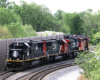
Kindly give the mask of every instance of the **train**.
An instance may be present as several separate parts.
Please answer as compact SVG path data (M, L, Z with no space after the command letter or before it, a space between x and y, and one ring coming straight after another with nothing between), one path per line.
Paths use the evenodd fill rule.
M9 53L6 63L6 68L9 69L7 70L12 69L16 70L25 69L32 66L34 61L39 61L40 64L51 62L55 61L59 55L63 59L68 59L77 57L77 54L82 51L83 52L87 50L89 50L89 37L84 36L80 35L64 35L64 38L62 39L52 39L48 40L34 41L30 40L26 42L22 41L16 41L10 44L9 47Z

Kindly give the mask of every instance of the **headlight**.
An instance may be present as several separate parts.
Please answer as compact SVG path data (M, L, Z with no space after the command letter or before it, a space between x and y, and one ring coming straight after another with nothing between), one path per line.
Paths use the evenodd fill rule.
M17 57L18 56L18 52L17 51L13 51L13 54L12 52L13 57Z

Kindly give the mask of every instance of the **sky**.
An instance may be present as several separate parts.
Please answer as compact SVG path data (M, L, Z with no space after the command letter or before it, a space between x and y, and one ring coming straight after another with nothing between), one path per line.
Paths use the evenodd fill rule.
M93 12L97 12L99 8L100 11L100 0L23 0L28 3L34 2L39 5L40 4L44 5L43 4L47 7L48 7L52 14L53 14L59 9L64 11L65 12L73 13L74 12L79 12L84 11L88 9L93 9ZM16 4L20 4L20 1L22 0L7 0L10 2L15 2Z

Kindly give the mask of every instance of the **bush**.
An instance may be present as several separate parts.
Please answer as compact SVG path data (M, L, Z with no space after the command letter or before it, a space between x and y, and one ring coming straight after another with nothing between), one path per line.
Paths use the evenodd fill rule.
M12 38L15 38L26 37L24 30L22 27L15 25L7 25L7 27L9 31L13 36Z
M23 28L26 35L26 37L37 36L37 34L35 30L33 29L31 25L27 25L27 24L21 27Z
M84 71L82 74L86 76L88 79L93 80L100 80L100 73L99 75L100 71L100 43L99 43L95 50L95 53L90 53L88 50L87 53L85 52L81 54L80 53L76 59L75 59L77 64L81 67ZM84 54L85 53L87 54Z
M14 38L27 37L37 36L37 34L35 30L33 29L31 25L26 25L24 26L16 24L11 24L13 25L7 25L1 26L0 24L0 39Z
M14 36L9 32L8 28L3 26L4 27L0 27L0 39L4 39L11 38Z

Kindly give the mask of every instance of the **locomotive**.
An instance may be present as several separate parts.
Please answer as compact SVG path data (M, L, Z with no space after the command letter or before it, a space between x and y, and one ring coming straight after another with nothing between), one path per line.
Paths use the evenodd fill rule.
M65 35L64 38L68 40L70 40L70 44L67 46L69 46L70 54L72 54L72 57L75 57L73 58L77 57L77 54L82 51L82 52L88 50L89 50L89 37L87 37L79 35Z
M77 55L80 51L84 51L90 49L88 48L89 46L89 39L88 37L80 36L65 35L64 38L65 39L53 39L47 40L37 41L33 41L31 40L26 42L20 41L13 42L13 43L9 45L9 53L7 61L7 69L15 69L19 70L20 69L24 69L30 67L31 67L33 62L39 60L41 64L43 63L52 62L50 61L55 61L56 57L61 56L63 60L64 59L67 59L76 57Z

